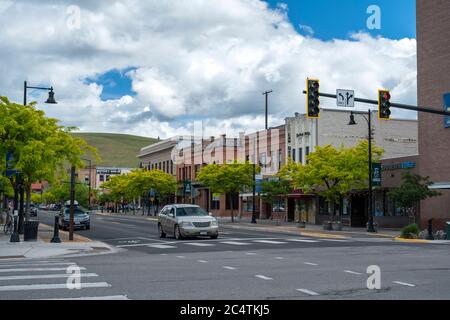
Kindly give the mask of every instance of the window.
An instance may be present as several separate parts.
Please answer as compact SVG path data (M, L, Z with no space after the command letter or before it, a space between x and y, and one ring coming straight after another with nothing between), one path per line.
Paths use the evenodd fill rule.
M109 181L110 180L110 176L108 175L106 175L106 181Z
M100 175L99 177L99 181L102 182L104 182L104 175Z
M163 164L163 170L165 173L166 169L166 163L165 162L161 163Z
M87 175L86 174L84 179L87 184L89 181L89 176Z
M170 168L170 173L173 174L173 162L174 161L170 160L170 165L171 163Z
M220 208L220 200L219 196L214 196L211 192L211 209L214 210L219 210Z
M302 148L299 148L299 162L302 163L303 163L303 152Z
M170 173L170 162L168 159L166 162L166 173Z
M278 152L278 170L281 169L282 159L282 149L279 149Z
M160 161L159 163L158 167L159 165L159 170L163 169L162 168L162 163Z
M306 158L308 156L310 152L310 148L308 147L306 147L305 154ZM306 163L308 163L308 160L306 160Z
M293 162L296 162L296 149L292 149L292 158Z

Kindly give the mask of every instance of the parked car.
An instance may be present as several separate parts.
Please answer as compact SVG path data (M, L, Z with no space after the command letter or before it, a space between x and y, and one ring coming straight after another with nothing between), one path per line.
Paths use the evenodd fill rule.
M74 204L74 229L81 229L90 230L90 212L82 207L75 201ZM70 203L71 202L67 201L65 207L61 209L60 213L59 224L59 228L64 230L68 230L70 226Z
M219 228L217 219L213 217L197 205L185 204L175 204L173 205L166 205L160 212L158 216L158 229L160 238L165 238L167 234L172 235L177 239L182 239L183 237L202 236L208 236L215 240L219 234Z
M38 209L38 207L34 204L30 204L30 209L29 216L32 217L37 217Z

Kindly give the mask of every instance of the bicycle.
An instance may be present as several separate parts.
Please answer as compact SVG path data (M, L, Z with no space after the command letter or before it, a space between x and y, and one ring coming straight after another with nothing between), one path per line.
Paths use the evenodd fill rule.
M3 230L5 235L9 234L12 234L14 230L14 219L12 215L11 215L8 210L6 218L6 222L5 222Z

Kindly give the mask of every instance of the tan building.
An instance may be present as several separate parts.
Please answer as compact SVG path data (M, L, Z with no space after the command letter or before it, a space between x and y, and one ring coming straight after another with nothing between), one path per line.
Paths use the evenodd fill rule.
M443 95L450 93L450 39L449 35L450 25L450 0L436 0L432 1L422 0L417 0L417 45L418 73L417 77L418 85L418 105L443 110ZM425 228L429 219L433 219L433 229L445 229L445 222L450 221L450 148L449 144L450 138L450 120L438 115L419 112L419 173L423 176L428 176L436 184L432 187L436 189L443 195L422 201L421 206L421 229ZM443 121L447 120L447 126Z
M146 168L149 170L157 169L176 176L176 169L172 158L172 154L173 150L177 144L178 139L176 137L174 138L165 140L148 146L141 149L139 155L136 157L139 159L141 168Z

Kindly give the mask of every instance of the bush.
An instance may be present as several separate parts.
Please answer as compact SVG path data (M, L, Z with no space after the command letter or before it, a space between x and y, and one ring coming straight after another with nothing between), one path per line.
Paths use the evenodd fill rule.
M442 230L438 230L434 235L434 239L439 240L445 240L446 238L446 232Z
M420 230L417 224L412 224L405 226L401 231L401 236L402 238L411 239L417 239L419 235Z

